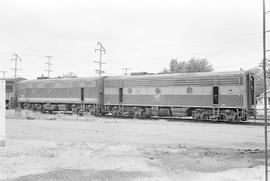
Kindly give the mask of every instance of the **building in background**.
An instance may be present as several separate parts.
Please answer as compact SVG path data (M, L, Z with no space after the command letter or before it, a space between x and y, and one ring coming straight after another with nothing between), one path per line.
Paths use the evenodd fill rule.
M257 116L259 116L259 117L264 115L264 97L263 93L261 94L256 99L256 104ZM267 105L268 111L267 109L268 119L270 116L270 109L269 111L270 107L270 89L268 89L267 92Z

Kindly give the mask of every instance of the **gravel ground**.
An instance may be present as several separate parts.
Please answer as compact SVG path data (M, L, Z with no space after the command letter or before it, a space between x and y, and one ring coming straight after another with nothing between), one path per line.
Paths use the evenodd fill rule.
M170 122L163 120L149 120L117 119L99 118L91 116L81 117L62 115L44 115L37 113L25 112L15 116L10 110L7 114L7 134L6 147L0 147L0 180L12 180L16 181L35 180L49 181L68 180L208 180L236 181L245 180L263 180L264 172L263 163L264 159L263 144L263 126L216 124L180 122Z

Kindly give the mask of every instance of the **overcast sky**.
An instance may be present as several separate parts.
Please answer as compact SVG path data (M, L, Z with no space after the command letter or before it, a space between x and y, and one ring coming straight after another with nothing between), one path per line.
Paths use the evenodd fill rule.
M15 76L11 69L15 64L10 60L14 52L22 57L22 62L17 65L22 69L17 75L30 79L45 74L46 65L44 64L46 60L45 56L52 55L52 76L58 76L72 71L79 76L92 76L97 74L93 71L99 67L93 62L98 59L98 54L94 52L98 41L102 42L107 51L104 57L106 75L118 75L123 73L122 67L130 67L132 72L138 71L159 72L169 65L170 59L187 60L191 57L206 58L213 64L215 71L238 70L242 68L246 70L257 65L262 58L262 6L260 0L84 0L0 0L0 70L8 70L8 77Z

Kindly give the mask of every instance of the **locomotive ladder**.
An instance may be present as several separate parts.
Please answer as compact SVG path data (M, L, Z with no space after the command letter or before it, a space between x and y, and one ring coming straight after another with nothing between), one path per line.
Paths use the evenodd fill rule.
M266 56L266 53L270 51L270 49L266 49L266 33L269 33L270 31L270 30L266 30L266 14L270 14L270 11L266 11L265 8L265 0L263 0L263 38L263 69L264 87L264 129L265 153L265 181L268 181L268 174L270 170L268 170L268 133L268 129L267 112L267 87L266 70L266 61L268 60Z

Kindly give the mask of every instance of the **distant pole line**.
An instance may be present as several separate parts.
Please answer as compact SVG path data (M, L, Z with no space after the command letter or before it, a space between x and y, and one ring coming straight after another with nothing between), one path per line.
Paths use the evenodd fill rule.
M98 49L97 47L95 50L95 52L99 51L99 61L93 61L98 64L99 64L99 70L95 70L99 75L100 76L104 73L106 72L102 70L102 64L106 64L103 62L102 61L102 53L106 54L105 53L106 51L105 49L100 42L97 42Z
M51 62L51 58L54 56L44 56L48 59L47 62L44 64L47 64L47 69L44 70L47 72L47 76L49 79L50 75L50 72L52 72L51 68L50 70L52 63Z
M18 69L17 66L18 61L21 62L22 60L22 58L15 53L13 55L13 59L12 57L11 61L14 61L15 65L14 63L14 68L11 68L11 70L14 70L14 76L16 79L17 75L17 71L22 69Z
M4 79L7 72L8 74L8 71L0 71L2 73L3 77Z
M124 70L124 75L128 76L126 75L128 75L128 70L132 69L130 68L124 68L121 70Z

